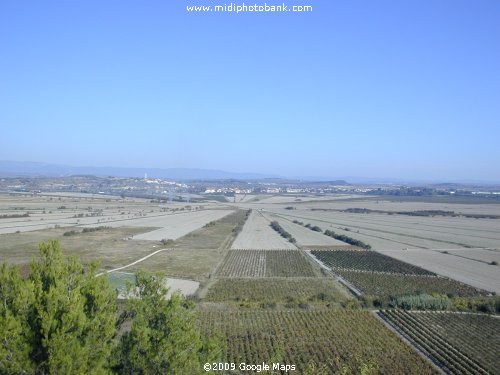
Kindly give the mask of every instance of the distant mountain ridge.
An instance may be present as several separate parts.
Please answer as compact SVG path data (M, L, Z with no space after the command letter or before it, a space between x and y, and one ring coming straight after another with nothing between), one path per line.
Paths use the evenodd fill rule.
M199 179L203 180L226 179L253 179L278 178L278 176L253 173L242 173L217 170L190 168L139 168L117 167L92 167L72 166L34 162L0 161L0 176L5 177L58 177L76 175L93 175L101 177L111 176L116 177L126 177L143 178L146 173L149 178L160 178L178 180L190 180Z

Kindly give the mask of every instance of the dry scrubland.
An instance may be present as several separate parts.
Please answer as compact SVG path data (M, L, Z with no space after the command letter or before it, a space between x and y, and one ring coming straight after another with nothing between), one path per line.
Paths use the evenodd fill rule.
M231 249L295 249L297 247L282 237L270 227L270 221L263 216L260 212L253 210L246 222L241 232L233 243Z
M33 257L38 256L38 244L53 239L58 239L66 254L77 256L84 262L99 260L103 269L109 269L124 266L159 249L161 244L148 241L130 241L126 239L150 229L151 228L135 228L124 227L120 228L111 228L83 234L79 229L77 234L70 236L63 236L70 229L61 228L0 235L0 262L6 262L20 265L29 263Z

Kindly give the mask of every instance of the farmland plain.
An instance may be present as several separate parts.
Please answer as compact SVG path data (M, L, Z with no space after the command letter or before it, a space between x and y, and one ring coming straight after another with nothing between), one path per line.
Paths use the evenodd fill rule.
M223 354L227 361L254 363L275 358L315 374L344 373L438 373L435 365L416 351L408 334L410 345L390 329L369 309L389 308L394 296L436 295L440 298L463 299L464 306L483 299L489 304L484 311L495 312L494 297L487 292L500 292L500 257L500 219L492 218L500 214L500 205L463 203L456 201L401 201L351 194L322 195L299 195L243 194L202 203L168 203L136 198L122 198L97 194L0 194L0 260L24 266L37 254L37 243L53 238L58 239L66 253L80 257L83 261L100 260L102 272L125 267L108 275L114 285L123 288L124 282L137 270L166 273L173 289L179 288L194 301L199 312L199 324L207 334L217 331L222 334L228 345ZM467 352L471 362L482 362L483 369L491 369L496 363L490 352L496 348L494 338L487 336L484 345L492 345L489 353ZM370 244L375 251L363 250L324 234L325 230ZM437 315L424 324L424 329L437 330L440 326L448 327ZM270 226L274 220L297 241L293 244ZM355 297L341 282L341 278L351 283L362 295ZM446 214L413 215L415 210L455 212ZM436 331L440 339L458 346L441 331ZM324 263L323 268L312 258L313 254ZM321 231L310 230L317 225Z
M231 249L296 249L296 246L291 243L281 236L270 227L270 221L265 218L263 214L253 209L241 232L233 243Z
M171 214L177 214L182 212L199 210L211 206L210 204L198 205L193 205L181 203L163 204L153 203L146 199L132 198L123 199L119 197L102 196L93 194L89 195L81 194L67 196L68 192L61 195L0 194L0 234L32 231L57 227L78 227L83 226L92 227L102 225L117 227L131 226L146 227L154 227L155 225L150 226L146 222L152 219L158 219Z
M195 230L212 221L218 220L234 211L232 210L201 210L203 211L185 212L177 214L172 214L149 219L139 219L130 225L135 226L160 227L160 229L134 236L133 239L142 240L154 240L159 241L162 239L177 239Z
M483 261L474 260L460 256L456 256L457 251L453 251L451 254L440 251L436 251L424 249L416 250L379 250L379 252L397 259L417 265L444 276L450 277L476 287L493 292L500 293L500 267ZM498 253L494 251L488 259L498 259ZM472 254L471 257L474 257L474 250L469 250ZM484 250L480 255L484 255Z
M336 246L345 246L346 244L331 237L326 236L321 233L313 231L308 228L298 225L286 217L274 214L270 214L264 216L270 221L277 221L283 229L291 234L293 238L295 238L297 242L297 245L304 247L317 246L323 246L327 247Z
M500 270L498 258L500 251L500 218L500 204L494 201L469 198L439 197L430 197L427 202L424 197L374 197L364 198L359 196L311 197L297 195L284 197L268 198L257 201L237 203L236 206L258 210L270 219L277 219L286 230L296 237L298 245L305 248L314 248L322 242L318 239L319 233L313 233L314 239L301 238L302 234L288 225L294 220L320 227L323 232L327 230L358 240L370 245L372 249L401 260L427 269L440 275L452 278L479 288L498 293L500 282ZM418 215L419 210L429 212Z

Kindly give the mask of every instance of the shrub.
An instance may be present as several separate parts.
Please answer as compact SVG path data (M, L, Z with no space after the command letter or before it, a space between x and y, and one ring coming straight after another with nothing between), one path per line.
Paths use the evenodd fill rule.
M171 246L176 242L172 239L165 239L165 238L160 241L163 246Z
M291 234L283 229L277 221L272 221L270 224L271 227L276 231L284 238L288 239L290 243L296 243L296 241Z
M419 294L421 295L406 296L394 298L391 302L391 307L398 307L407 310L417 309L422 310L448 310L452 305L451 301L445 296L433 296L426 294Z

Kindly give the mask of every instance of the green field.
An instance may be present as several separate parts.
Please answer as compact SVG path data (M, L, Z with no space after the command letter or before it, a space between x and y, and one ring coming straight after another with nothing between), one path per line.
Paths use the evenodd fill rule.
M357 250L334 250L332 251L311 251L312 256L313 255L326 265L335 269L347 269L371 271L406 274L417 275L434 275L434 273L421 268L373 251Z
M269 363L278 362L297 366L298 373L323 374L341 373L350 374L374 374L378 373L393 374L433 374L437 373L432 366L389 330L370 312L333 310L311 311L296 310L290 311L260 310L249 310L245 311L200 311L199 322L205 335L210 335L215 332L222 332L227 344L222 360L226 362L258 364L264 362Z
M206 301L219 302L229 301L238 302L287 303L289 307L298 304L320 303L333 304L347 300L346 294L339 290L339 286L333 279L327 278L281 278L253 279L245 278L243 279L219 279L210 289L206 297Z
M350 282L363 293L367 295L383 297L409 295L424 293L431 294L435 293L453 296L462 296L469 297L483 295L487 293L454 280L443 277L421 276L417 275L413 276L393 274L386 274L371 272L343 271L335 271L340 275Z
M295 250L230 250L217 272L217 276L222 277L298 277L303 276L308 277L313 277L317 275L310 261L301 251Z
M432 312L410 312L399 310L387 310L380 312L380 315L411 340L417 347L435 360L442 368L453 373L490 374L498 373L500 366L500 319L488 315Z

